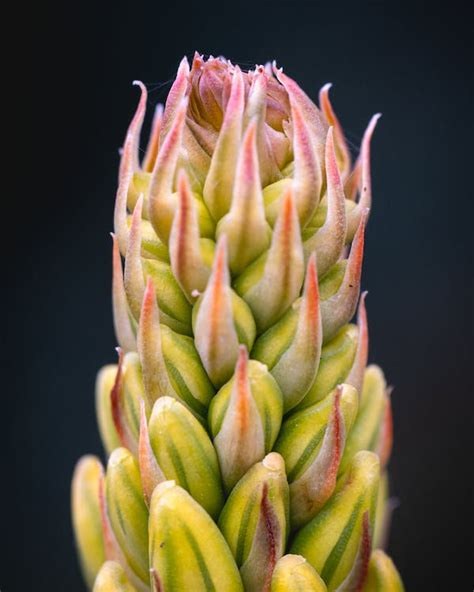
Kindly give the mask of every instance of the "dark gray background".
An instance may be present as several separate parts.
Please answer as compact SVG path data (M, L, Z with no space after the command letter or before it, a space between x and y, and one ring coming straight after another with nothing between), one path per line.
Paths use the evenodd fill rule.
M115 359L110 307L110 273L112 217L119 149L139 95L130 81L142 79L150 89L150 105L164 100L180 58L196 49L206 54L222 54L245 67L274 58L314 99L323 83L333 82L332 100L355 148L372 113L383 112L373 143L374 206L368 230L363 288L369 290L370 359L382 365L394 389L395 445L391 463L392 489L401 502L394 516L389 549L404 577L409 591L465 590L469 588L468 527L471 500L467 451L472 439L471 407L472 383L469 361L472 340L471 187L472 107L469 103L468 44L462 14L453 2L438 10L430 3L400 7L399 3L277 2L208 4L200 3L104 3L89 10L74 5L45 12L31 57L35 65L33 101L26 81L29 110L40 129L17 158L29 153L40 161L31 191L22 191L18 204L23 223L13 251L15 276L7 291L15 296L4 317L11 336L5 340L7 422L10 441L7 457L16 459L6 487L12 495L2 536L9 549L1 557L0 585L3 592L18 590L83 590L74 552L69 513L69 483L75 460L85 452L101 453L94 415L93 384L98 367Z

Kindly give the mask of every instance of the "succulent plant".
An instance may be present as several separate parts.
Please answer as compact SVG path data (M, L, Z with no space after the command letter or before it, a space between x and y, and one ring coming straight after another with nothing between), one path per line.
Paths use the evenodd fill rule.
M157 106L143 159L138 146L147 103L147 88L138 81L142 96L124 139L114 216L112 297L119 361L100 370L95 388L98 423L108 460L106 470L97 457L85 456L78 462L72 484L72 513L78 551L86 584L97 592L122 591L188 592L397 591L404 589L394 566L383 550L389 506L386 470L392 443L391 397L381 369L368 364L368 335L365 294L360 294L365 229L371 205L370 142L379 115L370 120L355 164L330 101L328 84L321 89L318 108L293 80L273 63L245 72L224 58L204 58L196 53L191 68L183 58L164 107Z

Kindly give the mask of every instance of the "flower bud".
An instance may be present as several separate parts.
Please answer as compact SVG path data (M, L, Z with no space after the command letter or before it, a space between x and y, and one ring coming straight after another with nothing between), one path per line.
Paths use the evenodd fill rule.
M230 302L232 319L239 343L246 346L248 350L252 349L255 339L256 331L255 322L252 314L246 302L230 288ZM202 296L197 301L193 309L193 322L194 332L196 332L196 321L202 302ZM203 331L210 332L208 329L204 328Z
M257 121L257 146L262 183L263 187L282 177L279 168L281 154L278 154L278 148L274 145L275 133L272 139L268 133L268 127L266 122L267 116L268 92L269 88L269 77L263 66L257 66L254 71L250 71L248 74L250 85L244 119L246 127L250 121Z
M144 500L138 463L130 452L124 448L118 448L110 456L107 468L106 479L106 495L109 519L117 541L131 569L142 582L148 582L149 577L147 556L148 548L148 511Z
M135 321L139 320L147 277L151 277L155 286L156 297L161 311L161 322L176 331L185 334L191 335L191 307L174 276L171 267L168 263L153 259L146 259L141 257L141 224L142 198L140 198L136 205L133 215L128 240L124 273L124 283L127 300Z
M158 237L167 245L177 201L173 197L173 184L177 168L179 155L182 143L186 117L187 99L182 98L177 106L167 134L160 147L150 180L148 202L148 216Z
M151 406L157 398L164 396L170 396L183 402L194 414L202 419L207 416L207 408L214 393L214 389L201 363L192 338L176 333L168 327L160 324L160 313L155 299L153 282L149 279L145 293L138 331L138 348L142 369L146 395Z
M266 364L277 381L282 391L284 402L284 412L286 413L301 401L314 381L317 373L321 351L322 333L321 318L319 304L319 294L315 258L313 254L309 261L305 285L303 295L284 316L279 322L268 330L258 339L252 354L254 358Z
M114 216L114 230L120 250L121 254L125 255L127 244L128 231L127 224L127 206L129 189L132 183L135 173L139 171L140 166L138 153L141 129L145 115L147 99L147 90L143 83L136 81L141 90L141 96L134 116L128 128L122 151L122 156L119 171L119 185L116 198Z
M209 154L213 152L206 143L207 138L199 138L197 133L193 133L199 125L190 118L187 118L183 136L183 146L179 153L177 169L185 168L188 172L192 188L202 194L202 189L210 164L210 158ZM177 109L182 102L185 94L188 96L188 80L185 78L181 96L177 101L173 99L176 109L173 109L170 121L176 116ZM168 109L169 102L167 99L164 116L166 116ZM213 223L212 219L206 207L206 210L209 221ZM188 104L190 110L192 107L192 99ZM163 133L161 139L165 138L169 134ZM205 207L203 202L201 197L202 205Z
M190 303L194 304L196 291L202 292L205 288L211 271L206 258L206 249L215 242L200 238L195 201L192 196L186 171L181 170L178 180L178 206L173 222L170 239L171 268L185 295Z
M198 503L183 489L176 485L174 481L167 481L156 486L151 501L149 527L149 558L155 589L170 592L188 591L203 592L210 590L220 590L228 592L243 592L242 582L232 554L222 534L212 519Z
M178 395L178 399L186 405L196 414L202 417L207 416L207 408L215 392L203 367L197 351L191 338L177 334L165 326L161 326L162 333L163 353L169 377L174 390Z
M300 112L309 129L313 146L318 158L320 164L324 163L324 143L327 132L327 124L321 112L295 81L283 73L283 69L278 69L274 66L274 73L276 77L283 86L288 94L290 104L293 110L296 107Z
M143 299L144 287L144 282L141 252L141 216L143 201L143 196L140 196L132 215L130 227L128 234L123 276L124 287L127 301L127 308L133 317L132 322L133 327L139 318L141 303Z
M281 425L283 404L281 392L275 380L264 365L254 360L249 361L245 347L241 346L234 377L225 385L220 390L213 400L209 410L209 422L219 460L222 475L225 486L228 492L251 466L263 459L266 453L270 452L277 437Z
M152 495L156 485L166 480L165 476L162 469L158 464L150 442L150 438L148 428L148 421L145 410L145 404L142 399L140 407L140 431L138 447L138 459L141 481L145 502L149 509Z
M360 579L363 575L364 563L366 567L370 550L370 538L371 526L374 522L376 499L379 481L379 458L371 452L362 451L355 455L346 476L338 485L335 493L318 514L298 532L291 548L292 553L302 554L319 573L331 592L344 583L340 590L358 589L347 587L348 582Z
M103 470L100 460L93 456L84 456L78 462L75 469L72 484L71 496L73 525L76 544L78 550L82 572L87 585L91 587L103 561L105 561L105 552L102 531L99 496L99 484Z
M281 204L281 200L290 185L295 189L296 206L301 227L304 228L312 216L319 203L322 185L322 175L321 164L317 154L314 149L315 138L314 131L304 115L304 108L291 100L291 106L293 134L293 146L294 158L291 168L292 179L285 178L278 180L265 188L264 195L267 218L273 226Z
M297 555L288 554L283 556L277 563L273 572L271 588L271 592L327 592L326 585L312 566L308 563L304 557Z
M314 149L314 143L317 141L303 113L303 109L292 101L290 101L293 121L293 148L294 156L293 179L293 185L295 190L296 206L301 228L304 228L314 213L319 203L323 181L322 178L322 167L317 154Z
M175 278L170 265L160 261L149 259L142 259L144 284L147 277L151 278L155 286L157 302L160 309L160 319L163 324L169 327L178 333L185 335L192 335L191 324L191 319L192 309L188 301Z
M377 549L372 552L369 564L368 575L366 583L361 592L404 592L404 587L400 576L395 566L390 558L381 550Z
M271 229L265 217L257 150L256 129L256 122L252 121L247 128L240 149L230 211L219 221L216 231L217 238L224 234L227 236L228 245L229 265L231 272L236 275L240 273L269 247L271 239Z
M283 554L288 534L288 507L289 495L284 462L279 454L272 452L247 472L233 489L219 518L219 527L226 539L240 569L245 590L249 592L269 592L273 570L277 561Z
M217 221L225 215L230 208L230 204L242 132L245 93L243 78L240 69L236 67L233 75L230 95L225 112L217 143L213 152L209 170L203 190L203 198L213 218Z
M218 461L216 452L206 431L192 413L179 402L169 397L162 397L155 402L149 423L149 431L150 443L157 462L166 479L173 480L180 486L187 490L193 497L213 518L217 517L224 503L224 499Z
M136 340L133 322L124 286L123 271L118 239L116 235L112 234L113 245L112 260L112 295L113 317L115 333L118 345L124 352L134 351L136 348Z
M224 235L218 242L211 275L204 293L196 304L193 313L193 326L195 337L195 344L207 373L216 387L222 386L232 375L238 355L241 339L248 349L252 347L256 334L255 324L252 314L247 304L231 290L229 273L227 265L227 240Z
M302 409L312 405L320 401L333 391L338 384L344 383L350 372L355 358L358 341L358 331L356 325L345 325L334 338L322 347L318 372L314 382L305 396L296 409Z
M111 392L116 379L118 366L113 363L102 368L99 372L97 376L95 388L96 414L101 440L108 456L115 448L119 447L122 443L116 430L113 418L111 403Z
M290 486L290 514L292 528L298 528L306 523L321 509L332 494L336 485L336 478L346 438L357 413L358 395L354 388L348 385L340 385L334 392L319 403L295 413L284 421L275 448L284 458Z
M368 209L362 213L358 228L351 246L350 254L347 260L337 263L322 279L320 283L321 303L321 309L324 344L334 337L342 326L351 320L356 310L359 297L363 257L365 225L368 215Z
M124 355L123 367L124 376L123 379L123 403L125 420L130 429L134 442L138 442L140 426L140 404L141 400L146 399L141 366L138 354L134 352ZM147 404L147 414L149 414L149 408Z
M108 419L106 413L110 413L113 424L113 432L108 423L104 422L104 429L108 429L108 439L115 435L119 442L118 446L123 446L136 454L140 428L140 405L145 396L141 367L138 354L134 352L129 352L124 357L123 352L119 349L119 361L116 371L113 385L108 394L108 403L106 397L108 393L104 393L104 397L102 414ZM146 402L146 413L149 414L149 407Z
M387 419L386 414L390 404L384 375L379 367L372 365L365 371L363 387L358 413L351 432L348 436L344 453L340 468L340 473L344 472L355 453L361 450L370 450L379 454L382 469L387 462L391 445L391 416Z
M323 225L309 238L304 241L303 247L306 260L310 257L312 253L316 253L318 264L318 276L323 277L339 259L342 255L345 243L346 229L345 200L343 187L336 161L334 150L333 128L330 128L327 136L325 153L327 180L327 214Z
M93 592L135 592L136 589L131 585L123 568L117 561L106 561L102 566L94 582Z
M185 116L187 105L187 99L182 98L177 105L168 130L160 147L154 167L150 178L148 190L148 216L158 237L164 244L168 245L173 219L177 205L177 195L174 191L174 182L177 172L184 164L180 155L182 142L193 138L185 126ZM215 228L214 223L205 204L199 195L193 194L196 203L200 233L204 237L213 237ZM195 169L192 165L191 168L186 167L192 180ZM196 141L187 154L192 157L192 148L196 146ZM165 109L165 119L167 114Z
M304 276L304 259L299 226L293 195L291 189L284 197L272 237L272 241L269 250L248 267L237 279L234 285L236 291L249 305L254 315L258 331L262 332L270 327L284 314L299 295Z

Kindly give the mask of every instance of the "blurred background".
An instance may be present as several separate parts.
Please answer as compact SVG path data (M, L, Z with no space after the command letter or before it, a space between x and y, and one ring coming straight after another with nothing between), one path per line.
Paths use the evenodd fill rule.
M410 591L470 590L468 516L472 501L467 455L472 439L472 263L470 210L471 171L467 162L472 139L468 35L463 32L463 16L452 2L442 10L415 3L403 10L399 3L360 2L344 6L338 2L257 2L241 3L101 3L88 10L84 4L45 8L33 53L35 96L29 107L40 130L31 142L39 163L32 179L35 188L18 202L25 232L14 251L16 269L14 301L5 314L9 347L3 358L6 363L9 455L13 460L12 512L7 511L3 538L9 548L1 556L0 588L5 592L25 589L83 591L75 553L69 515L69 483L75 462L84 453L102 454L94 412L94 379L99 366L115 361L110 296L112 218L120 147L139 96L131 81L144 80L149 90L149 115L157 102L164 102L180 58L197 50L203 54L223 55L247 69L275 58L314 100L323 83L333 82L332 99L355 153L371 114L383 112L373 140L373 209L368 230L363 288L369 290L370 359L381 365L394 389L395 444L390 466L392 494L398 499L388 547Z

